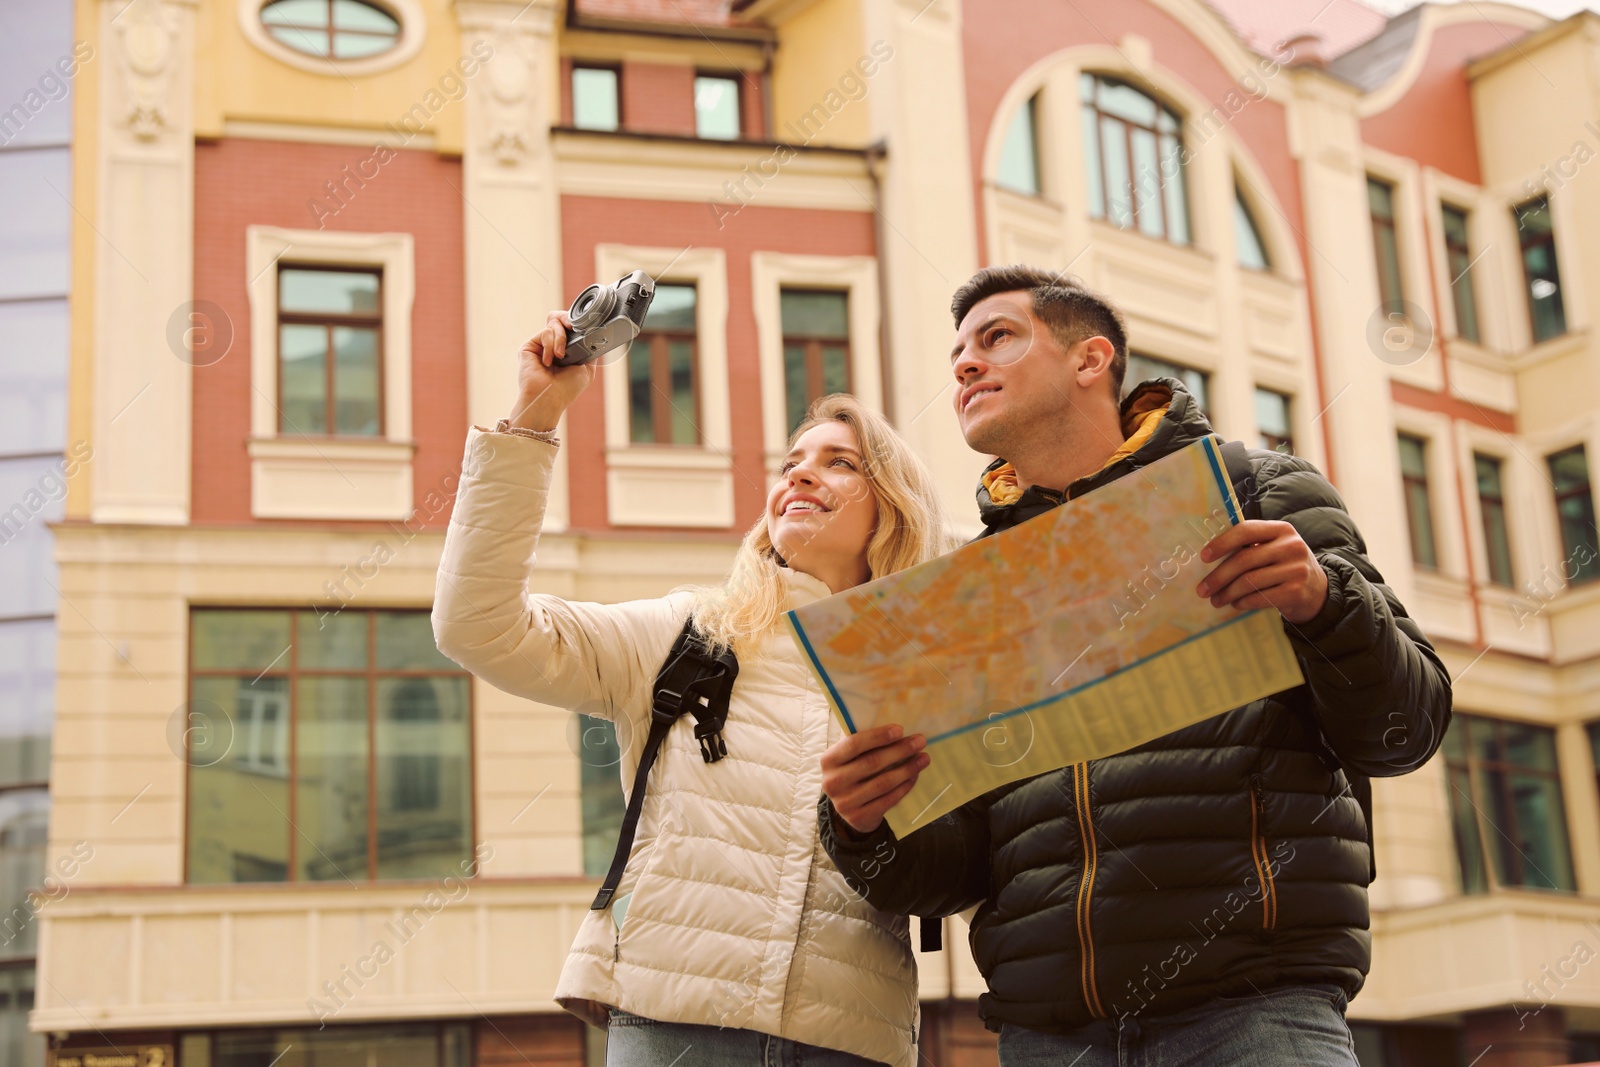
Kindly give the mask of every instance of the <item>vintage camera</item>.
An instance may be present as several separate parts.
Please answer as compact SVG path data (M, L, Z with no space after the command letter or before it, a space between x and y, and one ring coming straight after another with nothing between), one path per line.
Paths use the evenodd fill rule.
M655 292L655 281L643 271L635 271L611 285L592 285L581 292L568 310L572 325L566 332L566 349L563 357L555 361L558 365L567 366L589 362L609 353L622 354L639 333Z

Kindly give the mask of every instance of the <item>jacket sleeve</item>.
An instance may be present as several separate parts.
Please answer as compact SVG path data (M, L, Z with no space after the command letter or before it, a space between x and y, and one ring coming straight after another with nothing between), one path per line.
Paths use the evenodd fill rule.
M825 795L819 801L819 830L823 847L843 875L848 885L872 906L890 914L938 917L956 914L988 897L990 864L987 796L978 798L899 840L885 821L874 832L858 840L846 840L836 833L832 803Z
M1442 741L1452 713L1452 683L1445 665L1367 556L1365 544L1336 490L1307 461L1259 451L1257 475L1262 518L1289 521L1312 549L1328 576L1328 597L1320 614L1302 625L1284 624L1305 676L1324 737L1347 768L1376 778L1408 773L1429 759Z
M632 699L652 681L686 615L687 601L680 596L613 604L583 603L528 591L556 450L555 444L517 435L474 430L469 431L458 490L437 576L432 621L436 643L441 652L489 683L513 695L614 720L625 713L646 715L648 702Z

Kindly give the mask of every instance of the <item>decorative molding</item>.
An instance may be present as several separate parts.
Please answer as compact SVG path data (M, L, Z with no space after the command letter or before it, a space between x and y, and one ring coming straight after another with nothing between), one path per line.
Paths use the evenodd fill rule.
M250 440L252 515L258 518L389 520L409 518L413 511L412 455L415 449L411 443L330 439L318 440L273 438Z

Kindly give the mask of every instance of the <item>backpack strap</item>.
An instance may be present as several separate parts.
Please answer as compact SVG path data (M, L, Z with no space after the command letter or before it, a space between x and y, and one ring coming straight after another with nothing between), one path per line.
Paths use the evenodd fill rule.
M1344 767L1337 753L1327 741L1309 708L1297 704L1293 706L1302 717L1318 748L1318 755L1330 771L1343 771L1353 795L1361 809L1366 827L1369 850L1369 880L1376 880L1376 867L1371 782L1368 776ZM1219 448L1229 480L1242 509L1242 518L1259 519L1261 514L1259 494L1245 444L1237 441L1221 443Z
M730 648L714 656L694 626L692 617L686 622L656 677L649 734L642 751L610 868L590 908L603 911L610 903L620 883L634 841L646 791L647 777L673 724L686 712L696 716L695 736L699 741L702 758L709 763L717 762L727 754L722 732L728 711L732 687L739 671L737 659Z

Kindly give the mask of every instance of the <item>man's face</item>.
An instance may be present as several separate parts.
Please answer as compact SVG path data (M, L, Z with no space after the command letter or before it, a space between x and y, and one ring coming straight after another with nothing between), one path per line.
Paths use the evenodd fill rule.
M1032 297L1026 290L994 294L975 305L961 322L950 359L957 386L953 403L967 445L977 451L1003 456L1012 449L1013 443L1063 419L1072 402L1070 388L1080 361L1069 351L1063 350L1047 326L1032 313Z

